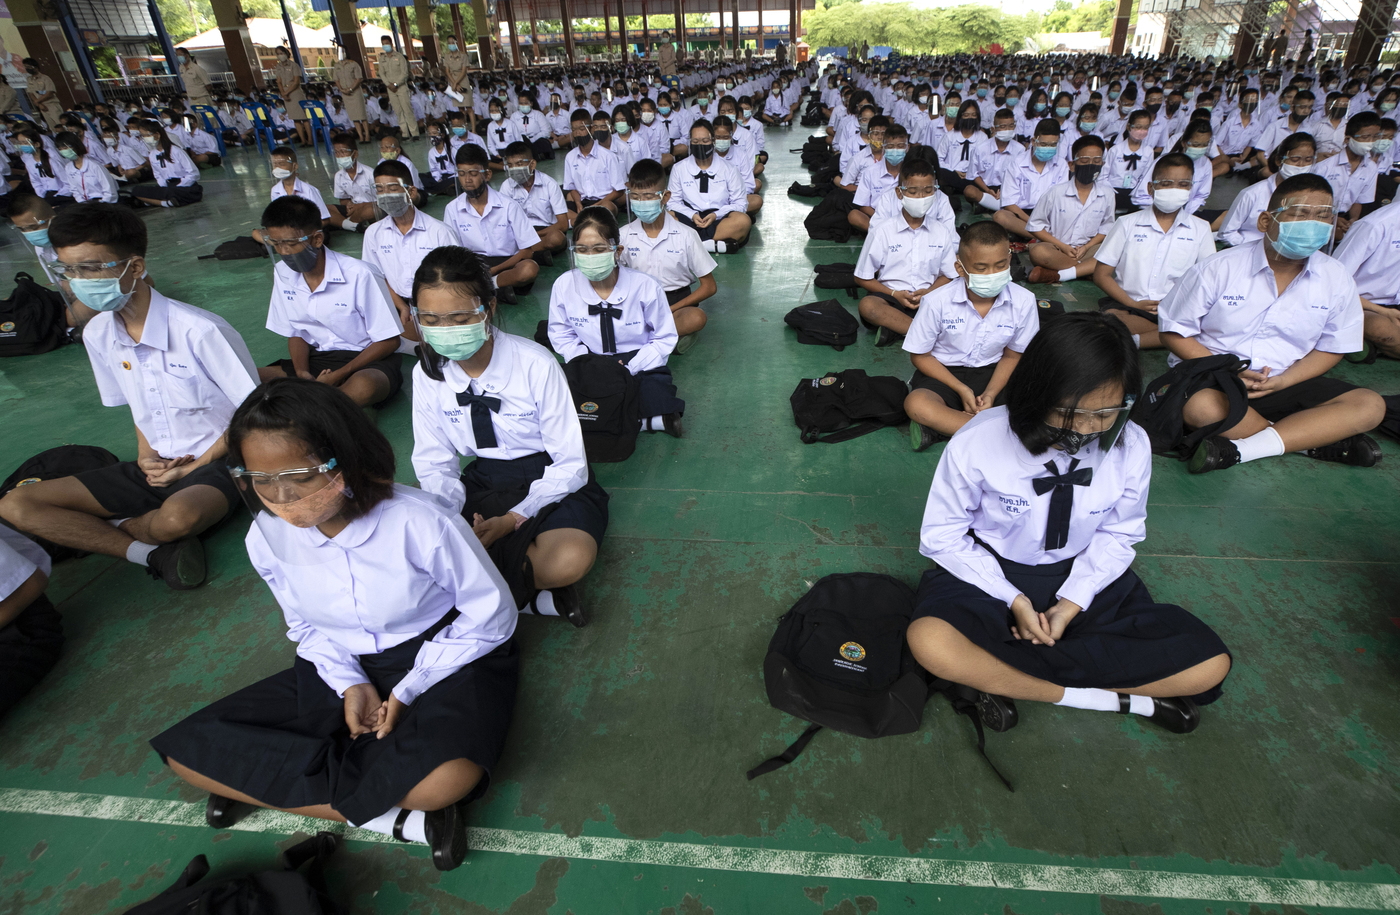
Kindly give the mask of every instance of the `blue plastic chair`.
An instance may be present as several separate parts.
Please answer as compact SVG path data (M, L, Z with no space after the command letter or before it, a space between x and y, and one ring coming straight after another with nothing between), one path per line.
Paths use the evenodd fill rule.
M224 128L218 117L217 109L207 105L196 105L191 108L200 118L205 130L212 134L216 141L221 158L226 159L228 154L223 134Z
M330 121L323 104L317 101L303 100L300 105L310 118L314 149L317 142L323 142L328 156L334 158Z
M260 154L267 155L278 145L276 141L271 116L267 106L260 102L250 101L244 101L243 110L247 113L252 124L256 144ZM265 140L268 147L264 153L263 146Z

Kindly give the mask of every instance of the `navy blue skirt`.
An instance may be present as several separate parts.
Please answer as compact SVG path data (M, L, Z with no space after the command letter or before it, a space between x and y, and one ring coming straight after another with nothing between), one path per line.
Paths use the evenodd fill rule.
M677 397L677 389L669 366L662 366L637 373L636 377L639 383L639 412L643 420L672 413L684 414L685 402ZM629 364L637 351L616 354L624 364Z
M1007 604L937 566L924 573L917 592L915 618L930 616L945 620L972 642L1005 663L1033 677L1070 688L1129 689L1169 677L1229 651L1218 635L1205 623L1180 606L1155 603L1144 584L1131 569L1103 589L1069 626L1054 646L1034 645L1028 640L1018 640L1009 632L1014 620ZM997 557L1009 582L1023 593L1040 613L1057 603L1057 592L1071 573L1073 559L1040 566L1027 566ZM1193 698L1199 704L1207 704L1221 697L1220 685Z
M488 518L500 516L518 504L525 496L531 484L543 476L545 468L552 464L552 457L542 452L513 460L477 458L462 471L461 480L467 493L462 515L470 523L477 512ZM590 466L587 483L555 504L534 530L535 535L549 530L569 528L587 531L600 545L607 527L609 494L597 483Z
M154 738L150 743L164 762L173 759L200 774L276 808L287 809L327 804L358 826L394 807L441 763L465 758L484 768L485 774L468 799L484 795L501 752L513 714L519 668L519 653L515 639L467 665L422 693L405 711L393 731L381 740L371 733L352 738L344 718L344 700L323 681L313 664L297 656L294 666L214 702ZM426 632L382 652L357 658L382 699L386 697L413 666L421 645L457 617L455 609Z

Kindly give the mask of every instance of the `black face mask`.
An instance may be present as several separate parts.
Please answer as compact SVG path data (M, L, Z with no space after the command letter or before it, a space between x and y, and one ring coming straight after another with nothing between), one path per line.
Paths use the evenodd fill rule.
M1161 103L1149 103L1144 106L1145 110L1150 114L1155 116L1161 108Z
M698 160L708 160L712 155L714 151L714 145L711 143L692 143L689 148L693 157Z
M591 143L593 139L591 135L582 137L576 136L572 137L572 143L575 148L582 149Z
M963 118L959 120L959 129L963 131L972 131L977 129L980 124L980 118Z
M1005 106L1005 97L994 97L994 104L999 108Z
M463 193L470 199L479 199L488 191L488 184L484 182L475 190L463 188Z
M1176 103L1168 102L1166 108L1168 114L1173 114L1180 109L1180 103Z
M1102 167L1101 165L1075 165L1074 170L1075 179L1078 183L1086 185L1091 184L1096 178L1100 172Z
M604 130L597 130L592 132L592 138L597 142L601 144L607 142L610 136L610 131Z
M1057 436L1053 444L1058 445L1063 452L1070 455L1075 455L1086 446L1102 436L1103 432L1087 433L1079 433L1074 430L1045 424L1055 432Z

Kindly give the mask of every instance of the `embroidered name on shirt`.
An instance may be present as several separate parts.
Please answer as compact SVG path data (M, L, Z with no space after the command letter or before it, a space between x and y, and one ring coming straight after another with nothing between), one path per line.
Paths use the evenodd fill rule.
M1028 500L1020 496L1012 496L997 494L997 500L1008 514L1013 515L1019 515L1023 513L1028 509L1030 504Z

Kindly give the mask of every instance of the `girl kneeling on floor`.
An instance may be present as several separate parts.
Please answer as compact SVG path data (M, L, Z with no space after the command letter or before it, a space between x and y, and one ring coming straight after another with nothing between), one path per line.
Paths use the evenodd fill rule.
M512 716L520 660L513 634L518 616L507 585L466 522L425 492L395 483L393 447L361 409L339 388L287 377L262 384L234 413L227 434L231 472L256 516L245 540L251 561L280 604L298 653L293 667L210 704L152 740L152 746L182 779L211 794L206 816L211 827L226 829L237 819L240 802L354 825L409 841L427 842L439 870L458 867L466 851L465 803L486 791Z
M1049 321L1030 343L1005 390L1006 404L978 412L949 442L934 476L922 525L920 551L939 565L924 574L907 640L920 663L935 675L978 690L981 718L992 730L1007 730L1017 722L1016 699L1141 715L1169 730L1186 734L1199 724L1199 706L1217 700L1232 660L1219 635L1182 607L1156 603L1131 567L1135 544L1144 538L1151 456L1149 436L1126 416L1142 385L1136 347L1123 325L1101 314L1078 313Z
M468 248L440 246L425 258L414 276L412 313L426 345L414 374L414 468L421 485L468 521L511 587L520 609L565 617L577 627L588 621L572 586L591 569L608 522L608 495L595 481L588 466L581 430L566 378L553 354L538 344L493 327L497 304L488 267ZM459 454L476 458L461 471Z

